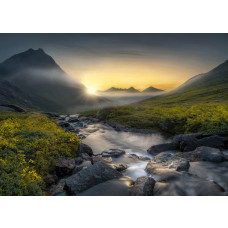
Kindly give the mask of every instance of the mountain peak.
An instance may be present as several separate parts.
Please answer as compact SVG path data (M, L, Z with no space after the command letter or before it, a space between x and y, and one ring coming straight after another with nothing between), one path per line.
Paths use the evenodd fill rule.
M61 69L57 64L52 57L45 53L43 49L40 48L36 50L32 48L28 49L28 50L12 56L4 61L4 62L0 64L0 72L5 74L6 75L14 73L12 72L17 72L22 70L24 71L28 69L56 69L60 70Z
M158 89L152 86L149 87L142 91L143 92L162 92L165 90Z

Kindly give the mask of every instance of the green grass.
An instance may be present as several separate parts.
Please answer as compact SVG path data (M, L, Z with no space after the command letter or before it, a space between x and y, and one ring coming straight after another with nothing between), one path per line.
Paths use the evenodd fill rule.
M47 118L46 116L39 114L19 114L8 112L1 112L0 115L0 195L41 195L45 194L45 186L43 180L44 176L54 171L57 159L61 157L76 157L77 149L78 151L79 140L74 133L66 133L62 128L58 127L56 122Z

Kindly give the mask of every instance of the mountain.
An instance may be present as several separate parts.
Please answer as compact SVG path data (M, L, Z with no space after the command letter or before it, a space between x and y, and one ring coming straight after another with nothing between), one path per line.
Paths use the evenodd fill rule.
M36 50L30 49L26 51L12 56L0 64L0 104L16 104L26 108L34 109L38 109L43 111L60 112L83 110L89 107L100 105L104 102L107 102L106 99L87 95L85 86L73 79L61 69L51 56L48 55L41 49Z
M142 91L142 93L151 93L158 92L162 92L165 90L158 89L154 87L151 86Z
M175 89L165 94L159 95L146 101L142 101L142 103L155 106L180 105L189 105L199 103L228 103L228 60L206 73L202 73L191 78L181 85Z
M140 91L138 90L137 90L133 87L131 87L127 89L118 88L114 87L112 87L107 90L103 92L126 92L133 93L137 93Z

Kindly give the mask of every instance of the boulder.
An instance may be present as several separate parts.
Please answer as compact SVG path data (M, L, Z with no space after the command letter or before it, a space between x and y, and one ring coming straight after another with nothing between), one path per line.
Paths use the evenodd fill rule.
M65 185L66 179L61 179L58 183L57 185L52 186L52 188L50 190L51 195L58 196L65 196L67 195L65 189Z
M70 123L69 123L65 121L60 121L59 120L58 125L63 128L67 128L71 126Z
M183 152L187 152L195 150L197 147L204 146L216 148L221 149L221 150L226 148L228 145L228 139L217 135L212 135L206 134L208 135L202 134L199 135L195 134L187 134L185 135L178 135L173 138L173 142L174 144L178 144L179 149Z
M75 164L78 165L80 165L83 161L82 157L77 157L75 160Z
M177 164L176 169L176 171L188 171L190 166L190 164L188 160L182 160Z
M92 161L92 158L86 153L82 153L81 152L80 157L84 160Z
M155 180L153 178L149 177L139 177L135 182L135 184L131 187L130 194L132 196L151 196L153 195L153 191L155 184Z
M88 144L81 143L79 149L79 153L85 153L89 155L90 156L94 155L93 154L93 152L92 148L87 145Z
M73 174L74 174L82 170L83 169L87 168L92 165L91 161L86 160L88 161L83 161L81 164L76 166L73 172Z
M223 160L228 161L228 150L222 152L223 156Z
M113 168L120 172L121 172L127 169L127 165L125 164L113 164Z
M171 151L179 149L178 148L178 144L172 143L164 143L166 144L162 144L151 146L147 151L149 154L156 155L159 153L167 151Z
M102 153L102 157L118 157L126 153L124 152L126 151L119 149L110 149L106 151L103 151Z
M112 157L103 157L100 155L96 155L98 156L93 156L92 159L93 164L97 163L98 162L102 162L107 164L112 163Z
M209 147L201 146L203 147L198 147L196 150L196 152L199 152L200 156L203 161L218 162L222 162L223 158L222 152L218 149Z
M60 158L56 165L56 174L59 178L60 177L71 174L73 171L75 167L75 159L73 158Z
M71 176L66 179L66 186L67 192L71 195L76 195L81 192L98 184L112 179L119 178L123 175L122 174L109 166L107 164L100 162L98 162L93 165L87 168L82 170L76 174L75 174Z

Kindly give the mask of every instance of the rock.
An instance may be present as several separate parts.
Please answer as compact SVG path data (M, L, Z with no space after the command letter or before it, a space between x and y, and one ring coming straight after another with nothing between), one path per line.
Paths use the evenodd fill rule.
M59 120L58 125L63 128L67 128L71 126L68 122L64 121L60 121Z
M118 157L126 153L124 152L126 151L119 149L110 149L107 151L103 151L102 153L102 157Z
M152 146L146 151L150 154L155 155L161 152L170 151L177 150L178 148L178 144L172 143L164 143L166 144L161 144Z
M176 171L188 171L190 166L190 164L188 160L182 160L177 164Z
M203 147L198 147L195 151L195 152L200 154L200 156L203 161L218 162L222 162L223 158L223 156L220 150L218 149L213 148L209 147L201 146Z
M228 150L224 151L222 151L223 160L228 161Z
M123 175L122 174L109 166L101 162L98 162L93 165L87 168L82 170L76 174L75 174L71 176L66 179L66 186L67 192L71 195L76 195L81 192L96 185L101 183L112 179L119 178Z
M87 145L83 143L81 143L79 149L79 153L82 154L80 153L85 153L89 155L90 156L94 155L93 154L93 152L92 148Z
M224 158L222 152L218 149L209 147L201 146L202 147L197 147L194 151L186 152L182 152L175 154L175 155L179 157L184 158L190 161L190 162L203 161L218 162L222 162Z
M153 178L157 181L168 181L179 178L181 175L180 171L187 171L190 165L188 161L185 159L181 158L169 153L163 152L154 157L154 158L150 160L147 165L145 171L152 175Z
M113 168L120 172L121 172L127 169L127 165L125 164L113 164Z
M86 153L81 153L80 155L83 160L93 161L92 160L92 158Z
M50 188L51 195L58 196L65 196L67 195L65 189L65 185L66 179L61 179L58 183L57 185L52 186L51 190Z
M86 160L88 161L83 161L81 164L76 166L73 172L73 174L74 174L82 170L83 169L87 168L92 165L91 161Z
M46 185L49 186L56 184L58 180L58 177L55 175L47 174L49 175L44 176L43 179Z
M139 156L138 159L142 161L149 161L151 159L149 157Z
M75 167L75 159L73 158L60 158L56 165L56 174L59 178L60 177L71 174Z
M79 122L79 119L76 117L69 117L68 122L72 123L76 122Z
M83 161L82 157L77 157L75 160L75 164L78 165L80 165Z
M153 195L153 191L155 184L155 180L153 178L149 177L139 177L135 182L135 183L132 188L131 187L130 194L133 196L151 196Z
M200 134L202 135L191 134L188 134L184 135L179 135L174 137L173 139L173 143L179 145L179 149L184 152L187 152L195 150L197 147L204 146L216 148L221 149L221 150L226 148L228 145L228 139L225 138L217 135L206 135Z
M110 126L117 131L126 131L127 130L125 126L121 124L114 122L110 122L108 123L109 125Z
M112 157L103 157L100 155L96 155L98 156L93 156L92 159L93 164L97 163L98 162L102 162L107 164L112 163Z

